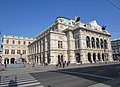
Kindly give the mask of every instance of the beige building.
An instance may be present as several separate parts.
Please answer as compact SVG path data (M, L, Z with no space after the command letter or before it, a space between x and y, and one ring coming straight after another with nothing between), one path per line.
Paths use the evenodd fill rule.
M8 36L4 35L2 39L2 64L6 64L4 63L8 64L21 63L28 62L28 47L27 46L35 40L33 38L21 37L12 35Z
M0 51L0 66L2 62L2 51Z
M120 62L120 38L116 39L113 39L111 42L112 49L113 57L114 60L119 60Z
M36 36L36 40L29 45L28 47L29 51L29 55L28 56L30 60L30 62L34 62L40 64L46 63L51 64L57 64L58 62L69 61L71 62L69 63L94 63L101 62L112 61L112 56L111 47L110 36L111 36L107 31L105 26L102 27L97 24L95 20L91 22L86 24L81 22L80 17L76 17L74 20L64 17L57 17L54 23L46 29L43 32Z

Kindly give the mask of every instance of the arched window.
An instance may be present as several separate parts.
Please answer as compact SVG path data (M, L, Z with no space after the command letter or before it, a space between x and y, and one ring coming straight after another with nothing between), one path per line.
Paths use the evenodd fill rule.
M95 41L94 37L91 38L92 48L95 48Z
M101 50L103 47L103 40L101 38L100 42L101 46Z
M104 55L104 53L102 53L102 60L104 61L105 60Z
M96 64L96 55L97 54L93 53L93 60Z
M86 42L87 48L90 48L90 39L88 35L86 38Z
M81 59L80 58L80 53L77 53L75 54L76 58L76 62L79 63L80 63Z
M108 41L104 40L104 48L107 49L107 42Z
M99 48L99 40L100 39L96 38L96 47Z
M91 57L91 53L88 53L88 60L91 64L92 62Z
M101 61L100 53L98 53L98 54L97 57L98 55L98 60Z

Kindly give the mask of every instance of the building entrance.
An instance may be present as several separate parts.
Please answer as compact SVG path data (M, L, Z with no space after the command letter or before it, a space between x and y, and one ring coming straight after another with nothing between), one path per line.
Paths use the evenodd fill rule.
M11 58L11 64L14 64L15 62L15 58Z
M91 64L92 63L91 56L90 52L89 54L88 52L88 60Z
M76 58L76 62L79 63L80 63L81 59L80 58L80 53L77 53L75 54Z
M96 64L96 55L97 54L93 53L93 60Z
M5 58L4 60L4 64L9 64L9 58Z

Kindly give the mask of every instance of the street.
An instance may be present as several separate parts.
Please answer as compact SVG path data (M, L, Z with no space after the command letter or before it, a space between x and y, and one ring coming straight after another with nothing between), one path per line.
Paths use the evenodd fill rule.
M106 82L109 81L113 80L117 78L120 78L120 64L114 64L112 65L96 66L86 67L82 67L71 69L56 70L44 72L32 73L31 74L31 75L44 85L46 87L92 87L97 84L102 83L106 85L111 85L111 83ZM101 86L104 87L104 86L105 85ZM120 85L119 83L118 85ZM115 87L117 87L116 85Z
M71 65L67 67L63 68L62 67L54 68L56 67L51 65L45 66L37 66L36 68L30 67L28 66L19 68L17 67L10 67L3 69L5 70L0 71L0 87L120 87L120 63L118 62L110 63L104 64L106 63L98 64L87 64Z

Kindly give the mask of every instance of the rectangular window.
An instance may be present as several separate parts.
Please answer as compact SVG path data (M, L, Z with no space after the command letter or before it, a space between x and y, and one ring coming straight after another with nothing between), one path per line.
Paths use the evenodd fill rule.
M20 41L18 41L18 44L20 44Z
M62 47L62 41L60 41L61 49Z
M58 41L58 48L60 48L60 41Z
M24 40L23 44L25 45L26 43Z
M15 44L15 41L13 39L12 44Z
M8 38L6 41L7 45L9 42Z
M5 54L9 54L9 50L7 49L5 49Z
M75 48L77 48L77 41L75 41Z
M75 48L80 48L80 44L79 37L75 38Z
M23 54L26 54L26 50L23 50Z
M11 54L15 54L15 50L11 50Z
M62 48L63 46L62 45L62 41L58 41L58 48Z
M17 54L20 54L21 53L20 50L17 50Z

